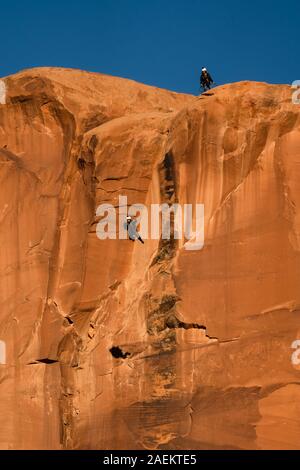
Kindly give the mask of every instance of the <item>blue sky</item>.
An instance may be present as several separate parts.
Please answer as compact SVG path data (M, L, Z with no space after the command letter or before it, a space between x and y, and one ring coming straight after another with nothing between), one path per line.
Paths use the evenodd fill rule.
M0 51L0 76L6 76L22 69L37 66L57 66L72 67L126 77L152 85L188 93L198 93L199 73L203 64L208 68L217 84L243 80L266 81L272 83L289 83L300 78L296 39L298 39L300 5L298 1L278 2L265 0L237 1L161 0L54 0L32 1L12 0L1 4Z

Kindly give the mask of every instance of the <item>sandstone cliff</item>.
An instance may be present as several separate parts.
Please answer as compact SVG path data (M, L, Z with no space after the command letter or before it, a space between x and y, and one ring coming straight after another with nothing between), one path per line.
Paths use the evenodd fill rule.
M176 94L126 80L74 70L42 68L30 70L5 78L6 100L0 107L0 251L0 339L6 343L6 365L0 365L0 447L4 449L137 449L227 449L300 448L300 369L291 362L293 340L300 339L300 132L299 107L292 104L290 87L247 82L218 87L202 97ZM99 240L96 235L96 207L105 201L117 206L119 194L128 196L128 203L205 203L205 245L201 251L185 251L182 241L146 240L145 245L127 240Z

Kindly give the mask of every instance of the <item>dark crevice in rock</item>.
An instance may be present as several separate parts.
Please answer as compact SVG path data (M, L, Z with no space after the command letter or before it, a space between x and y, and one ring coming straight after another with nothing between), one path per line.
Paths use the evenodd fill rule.
M184 322L178 319L175 315L172 315L168 317L166 321L166 326L171 329L181 328L184 329L201 329L206 331L206 327L197 323L190 323Z
M159 308L160 312L166 312L171 310L180 299L177 295L173 294L168 294L163 296L160 302Z
M174 255L176 248L177 244L177 240L175 240L172 231L171 233L170 240L162 239L160 240L159 245L158 253L157 254L154 258L150 266L150 268L157 264L167 260L167 261L172 259ZM172 221L172 213L171 215L171 223Z
M159 174L161 202L170 206L173 204L178 202L177 194L176 175L175 161L171 150L165 155L164 159L160 164L158 168ZM174 258L178 242L174 236L174 211L170 210L170 239L164 239L161 237L157 253L150 266L151 268L158 263L169 262Z
M160 300L158 305L151 299L151 295L148 299L148 302L154 306L149 312L147 323L147 330L148 334L152 336L158 336L161 332L165 332L166 336L172 335L174 336L173 340L175 341L175 336L167 330L166 320L171 316L174 311L176 304L180 299L177 295L173 294L168 294L163 296Z
M174 162L172 154L170 152L166 154L163 163L163 167L165 171L165 178L167 181L171 181L174 182L174 177L175 173L174 168Z
M37 359L36 362L46 364L51 364L58 363L58 360L56 360L48 358L44 358L42 359Z
M102 180L103 182L110 181L118 181L125 180L130 176L128 175L124 176L113 176L105 178Z
M121 281L115 281L114 283L109 286L109 289L113 291L117 290L117 288L121 285Z
M123 352L121 348L117 346L114 346L109 350L113 357L117 359L120 358L125 359L129 356L132 355L128 352Z

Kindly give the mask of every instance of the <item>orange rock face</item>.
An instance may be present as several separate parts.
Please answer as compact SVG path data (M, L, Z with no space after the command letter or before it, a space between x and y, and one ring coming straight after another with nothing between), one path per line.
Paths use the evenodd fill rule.
M294 342L300 338L300 148L299 105L293 105L290 87L246 82L219 87L198 98L149 87L127 80L72 70L43 68L30 70L5 78L5 98L0 105L0 210L1 220L0 243L0 339L6 346L5 364L0 365L0 448L11 449L300 449L300 367ZM118 208L120 194L127 197L129 203L205 204L204 249L187 251L182 240L146 239L145 244L119 239L99 240L96 234L98 204L109 203Z

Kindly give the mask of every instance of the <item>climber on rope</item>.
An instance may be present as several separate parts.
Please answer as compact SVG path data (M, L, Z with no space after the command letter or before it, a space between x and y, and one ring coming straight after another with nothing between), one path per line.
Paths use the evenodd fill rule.
M204 92L211 87L211 84L213 84L213 80L211 76L205 67L203 67L202 70L200 78L200 84L204 91Z
M139 233L137 231L137 221L130 216L127 216L126 219L126 230L127 230L129 235L129 239L133 241L138 240L143 244L144 244L144 242L141 237Z

